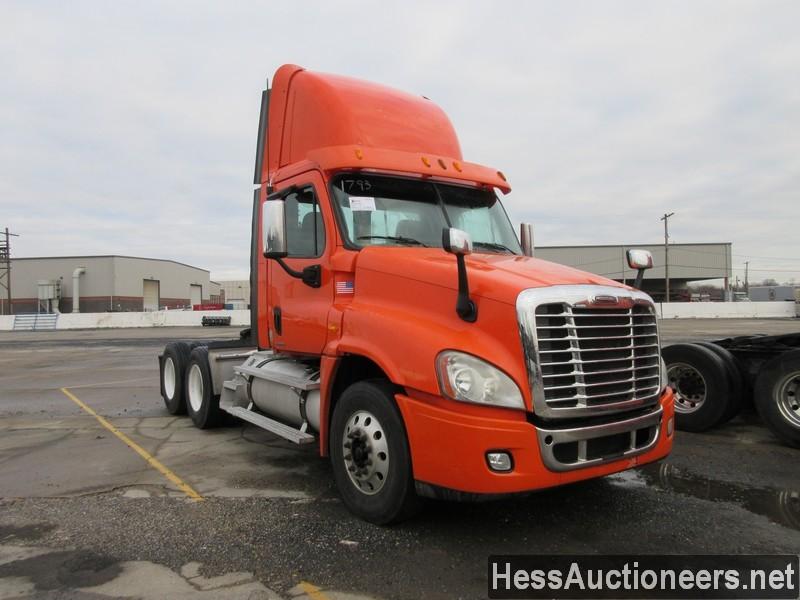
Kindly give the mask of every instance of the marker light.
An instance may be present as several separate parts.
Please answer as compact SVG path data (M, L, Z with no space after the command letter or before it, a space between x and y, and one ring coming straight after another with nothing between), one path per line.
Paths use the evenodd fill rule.
M356 149L355 151L355 155L358 160L362 160L363 158L363 151L360 149Z
M438 161L439 164L442 169L446 170L447 168L446 164L444 160L440 158Z
M449 350L440 353L435 361L441 392L445 397L459 401L492 406L520 409L526 409L520 389L509 376L499 369L477 357L461 352Z
M457 161L453 161L453 166L456 171L461 172L462 172L462 169L461 164Z
M497 175L504 181L508 181L507 180L505 176L501 171L497 171Z
M428 158L424 156L422 156L421 159L424 165L428 167L432 166Z

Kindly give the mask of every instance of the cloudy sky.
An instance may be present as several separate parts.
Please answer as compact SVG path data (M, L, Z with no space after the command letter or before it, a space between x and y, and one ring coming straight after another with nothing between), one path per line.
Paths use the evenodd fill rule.
M662 213L675 211L670 228L673 242L732 241L736 275L749 259L752 279L800 280L800 2L641 2L288 2L50 2L0 1L0 224L17 232L15 256L117 253L175 259L210 269L217 280L246 276L254 151L260 89L278 66L291 61L311 69L369 79L430 97L446 110L459 133L465 159L502 168L515 188L505 202L513 222L533 221L538 245L656 242L663 240Z

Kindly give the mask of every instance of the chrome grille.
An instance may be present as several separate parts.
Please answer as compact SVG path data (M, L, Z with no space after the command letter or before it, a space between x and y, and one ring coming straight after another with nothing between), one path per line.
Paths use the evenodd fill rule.
M657 321L652 301L644 293L603 286L556 286L552 288L528 290L520 295L518 311L534 401L534 411L544 417L571 417L620 411L656 402L660 391L660 357ZM567 288L559 299L556 288Z

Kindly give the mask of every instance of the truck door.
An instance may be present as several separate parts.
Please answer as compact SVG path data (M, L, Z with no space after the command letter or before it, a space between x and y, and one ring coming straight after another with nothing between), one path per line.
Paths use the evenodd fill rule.
M308 173L280 184L276 191L292 186L298 188L285 198L287 253L284 263L296 272L313 265L321 265L321 287L313 288L287 273L276 260L268 261L269 274L268 296L269 326L273 349L283 351L321 355L324 347L327 334L327 316L333 300L333 286L329 263L329 257L335 244L333 225L334 221L323 180L318 173Z

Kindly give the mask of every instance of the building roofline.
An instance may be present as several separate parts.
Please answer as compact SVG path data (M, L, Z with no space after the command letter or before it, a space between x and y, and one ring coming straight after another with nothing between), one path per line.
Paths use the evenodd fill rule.
M533 249L557 249L568 248L572 249L589 248L630 248L644 246L664 246L663 242L649 242L651 243L619 244L592 244L570 245L558 245L548 246L538 245ZM696 243L690 242L684 243L669 243L670 248L676 248L682 246L732 246L732 242L700 242Z
M194 269L210 273L210 270L188 264L170 259L166 259L145 257L125 255L80 255L58 256L11 257L11 261L24 260L42 260L65 259L85 259L108 258L120 258L138 260L145 260L163 262L167 262Z

